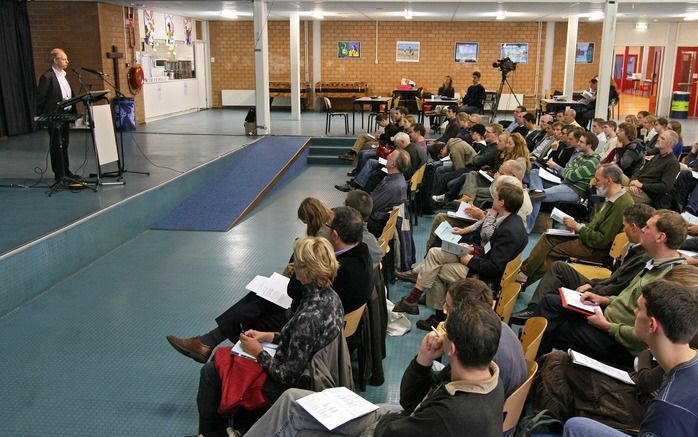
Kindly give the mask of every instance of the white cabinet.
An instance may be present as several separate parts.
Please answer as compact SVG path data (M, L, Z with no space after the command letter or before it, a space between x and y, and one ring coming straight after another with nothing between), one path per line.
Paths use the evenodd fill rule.
M199 109L198 83L198 79L183 79L169 81L150 83L146 83L143 88L144 98L145 121L149 122L175 115L191 112Z

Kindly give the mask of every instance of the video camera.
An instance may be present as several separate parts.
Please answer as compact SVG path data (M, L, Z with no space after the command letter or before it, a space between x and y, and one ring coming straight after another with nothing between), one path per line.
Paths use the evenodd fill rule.
M498 60L492 64L493 68L498 68L505 75L512 71L515 71L517 63L513 62L509 57L507 57Z

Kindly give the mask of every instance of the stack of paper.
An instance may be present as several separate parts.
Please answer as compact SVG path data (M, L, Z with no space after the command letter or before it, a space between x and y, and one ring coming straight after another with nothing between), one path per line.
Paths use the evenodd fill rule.
M574 363L594 370L607 375L613 378L630 385L636 385L627 372L605 364L572 349L568 349L568 353Z
M262 298L276 304L285 309L287 309L291 306L292 300L287 293L287 287L289 282L289 278L275 272L269 278L257 275L251 282L247 284L246 289L253 292Z
M378 409L377 405L373 404L345 387L337 387L323 390L322 392L312 394L297 400L298 404L330 431L349 421L367 414Z
M566 213L555 207L554 207L552 211L551 210L550 218L555 221L559 223L564 225L564 219L567 218L574 219L573 217Z
M542 167L540 167L539 170L539 176L543 179L556 184L561 184L562 182L561 178Z
M231 350L231 354L237 355L252 360L256 360L255 357L245 352L240 341L238 341ZM263 349L268 352L273 358L277 350L278 345L268 342L262 342Z
M549 228L551 229L547 229L544 233L546 235L556 236L569 237L577 237L580 235L575 232L564 229Z
M465 211L473 206L470 203L461 201L458 209L456 212L450 211L447 212L448 217L456 218L475 222L478 220L471 216Z
M448 222L444 221L439 225L435 231L435 235L439 237L442 241L442 245L441 247L443 251L459 256L464 255L468 253L468 246L459 244L461 236L453 233L453 227Z
M494 179L490 174L483 170L479 170L479 172L478 173L490 182L493 182L494 180Z

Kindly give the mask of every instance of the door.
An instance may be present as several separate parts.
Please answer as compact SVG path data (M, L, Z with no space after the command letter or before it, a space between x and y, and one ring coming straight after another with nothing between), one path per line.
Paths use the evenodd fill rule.
M688 114L691 118L698 116L698 100L697 96L698 88L698 47L678 47L676 71L674 81L673 91L682 91L690 93L689 108Z
M624 89L624 61L625 57L621 54L616 54L615 57L613 76L613 78L618 88L619 92L622 92Z
M198 88L198 108L210 108L208 97L209 96L207 84L207 80L208 76L207 72L208 60L209 59L206 44L204 41L194 41L194 47L195 69Z
M661 66L663 61L663 47L652 46L650 49L650 59L648 63L648 73L647 78L652 81L649 84L649 105L647 110L651 113L656 113L657 96L658 90L658 85L660 81Z

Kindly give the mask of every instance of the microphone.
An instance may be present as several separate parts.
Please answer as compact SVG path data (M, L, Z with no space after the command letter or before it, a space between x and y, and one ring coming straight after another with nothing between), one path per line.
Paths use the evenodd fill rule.
M72 71L79 79L81 76L81 75L77 69L73 68Z
M98 70L90 68L85 67L81 67L82 70L85 71L101 76L105 75L104 74L104 73Z

